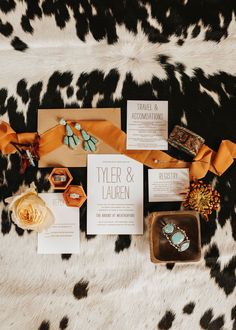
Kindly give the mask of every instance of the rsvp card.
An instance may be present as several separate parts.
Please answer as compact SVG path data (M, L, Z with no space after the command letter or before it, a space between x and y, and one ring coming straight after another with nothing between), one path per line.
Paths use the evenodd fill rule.
M62 193L40 193L39 195L47 204L53 213L55 217L55 223L49 228L41 233L38 233L38 254L48 254L79 253L80 247L80 238L79 215L79 209L75 207L69 207L65 204Z
M181 169L149 169L148 172L149 196L149 202L155 202L176 201L182 201L184 198L184 193L189 187L190 182L189 179L189 169L185 168Z
M143 165L140 163L124 155L97 155L88 154L87 203L87 234L143 234Z
M127 103L127 149L132 150L168 150L168 144L167 140L168 136L168 101L138 101L128 100Z

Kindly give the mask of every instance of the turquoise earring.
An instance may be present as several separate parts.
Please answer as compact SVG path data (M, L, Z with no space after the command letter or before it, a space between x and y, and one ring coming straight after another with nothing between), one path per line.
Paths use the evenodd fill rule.
M83 142L83 148L85 151L89 151L94 152L96 151L96 145L98 142L98 140L94 137L88 134L85 130L81 129L81 127L79 123L76 123L75 126L75 128L81 132L81 135L84 141Z
M66 131L66 135L64 137L64 144L68 146L72 149L76 149L77 145L80 143L80 139L74 134L69 124L63 119L61 119L59 123L64 126L65 126Z

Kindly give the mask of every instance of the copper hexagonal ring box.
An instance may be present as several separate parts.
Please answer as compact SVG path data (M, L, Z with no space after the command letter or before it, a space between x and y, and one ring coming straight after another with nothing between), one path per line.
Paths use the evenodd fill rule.
M73 178L68 168L53 168L53 169L48 178L49 181L53 189L64 190L68 187L71 182Z
M70 185L63 194L64 199L67 205L67 206L74 207L81 207L86 200L87 199L86 195L82 186L74 185Z

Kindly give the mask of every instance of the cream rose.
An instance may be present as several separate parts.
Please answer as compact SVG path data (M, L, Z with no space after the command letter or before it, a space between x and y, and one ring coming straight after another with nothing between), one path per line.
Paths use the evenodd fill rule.
M9 203L9 210L12 211L12 219L17 225L23 229L33 230L39 232L48 228L54 223L54 216L50 209L48 208L46 204L38 195L36 191L34 185L24 191L22 194L5 199Z

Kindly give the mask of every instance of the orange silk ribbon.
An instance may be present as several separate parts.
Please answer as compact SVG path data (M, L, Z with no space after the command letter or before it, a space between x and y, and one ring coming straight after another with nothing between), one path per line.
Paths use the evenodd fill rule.
M142 163L151 168L182 168L186 167L190 169L190 177L199 179L202 178L210 171L217 175L223 174L233 162L236 157L236 144L228 140L223 140L220 145L218 152L215 152L207 146L203 145L199 152L192 162L190 163L178 160L161 151L153 150L148 151L144 150L126 150L126 133L108 121L104 120L81 120L79 122L83 129L87 131L120 153L128 156ZM4 154L14 153L16 150L9 142L32 143L38 133L21 133L17 134L6 122L0 122L0 151ZM65 133L65 127L61 125L57 125L40 135L39 154L40 157L63 145L63 140ZM75 134L79 133L71 126Z

